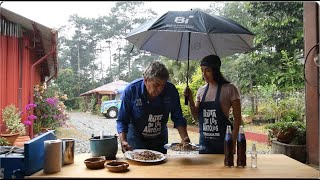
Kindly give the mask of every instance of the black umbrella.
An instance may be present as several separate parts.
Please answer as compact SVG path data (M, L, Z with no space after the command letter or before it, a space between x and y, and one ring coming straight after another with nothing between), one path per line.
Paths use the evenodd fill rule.
M169 11L160 17L146 22L129 33L126 38L130 42L141 50L144 50L176 60L188 60L187 81L187 87L188 83L189 59L194 60L198 60L203 58L208 55L218 55L220 58L237 53L244 52L252 49L254 34L233 20L219 16L213 16L199 10L191 10L189 11Z

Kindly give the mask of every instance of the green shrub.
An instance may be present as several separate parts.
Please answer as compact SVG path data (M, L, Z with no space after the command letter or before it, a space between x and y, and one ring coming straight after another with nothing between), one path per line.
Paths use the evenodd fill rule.
M64 101L64 103L67 108L67 110L71 110L80 109L80 105L79 102L80 102L82 98L80 97L74 97L76 98L69 99Z
M290 143L291 144L304 145L306 142L306 127L304 123L300 121L278 121L278 122L271 124L266 125L265 128L266 130L267 128L269 135L268 133L269 138L276 138L278 135L273 133L276 132L287 134L289 129L291 128L295 130L295 132Z
M0 137L0 146L9 146L10 144L8 140L6 138Z
M89 108L88 103L87 103L85 98L80 98L79 101L79 107L81 112L87 112Z
M302 116L301 116L300 112L294 109L290 109L286 111L282 114L282 117L283 121L300 121L302 120Z
M197 122L193 119L190 109L189 105L185 105L185 100L184 93L183 93L186 86L185 84L178 84L180 85L176 85L176 87L179 93L180 97L180 102L183 115L186 119L188 124L191 125L197 125ZM194 93L194 90L193 91Z
M109 96L102 96L101 101L102 102L110 100Z
M26 133L26 129L24 124L21 121L20 112L18 108L13 104L11 104L7 106L2 110L2 117L3 121L6 126L6 132L15 133L20 133L20 135L24 135Z
M92 95L90 99L89 109L92 114L96 114L96 107L97 101L95 95Z

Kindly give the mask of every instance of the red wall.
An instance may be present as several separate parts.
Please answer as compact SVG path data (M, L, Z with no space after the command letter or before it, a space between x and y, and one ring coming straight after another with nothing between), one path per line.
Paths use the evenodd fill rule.
M25 107L30 101L30 82L31 74L30 72L32 64L38 60L34 55L33 49L28 48L25 46L30 44L30 40L28 36L23 36L21 41L19 42L18 38L14 37L9 37L1 35L0 38L0 111L0 122L1 126L0 130L3 131L5 127L2 122L2 109L10 104L14 104L19 108L19 100L21 103L21 111L24 112L22 116L22 121L24 121L27 116L25 111ZM40 75L39 70L40 69L36 68L35 72L34 83L32 84L40 84ZM19 72L22 69L22 76L21 99L19 99L19 83L20 81ZM22 67L20 70L19 60L20 53L22 56ZM21 43L21 53L19 47L19 43Z

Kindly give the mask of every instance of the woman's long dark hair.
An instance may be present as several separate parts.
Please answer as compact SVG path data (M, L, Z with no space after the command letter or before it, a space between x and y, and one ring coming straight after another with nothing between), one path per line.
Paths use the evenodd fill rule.
M225 78L224 77L220 71L221 70L219 70L212 68L213 69L212 74L213 74L213 78L219 85L226 84L230 83L230 81L229 81Z

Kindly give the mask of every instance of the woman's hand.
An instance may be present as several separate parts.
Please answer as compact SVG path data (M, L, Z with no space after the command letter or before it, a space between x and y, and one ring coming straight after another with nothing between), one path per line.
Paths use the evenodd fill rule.
M189 101L193 100L193 97L191 89L187 86L184 91L184 95L185 97L189 97L188 100Z

